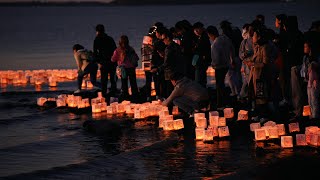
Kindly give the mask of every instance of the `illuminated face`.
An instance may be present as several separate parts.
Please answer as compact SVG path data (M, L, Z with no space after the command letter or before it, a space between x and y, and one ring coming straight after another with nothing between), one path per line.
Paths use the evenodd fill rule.
M310 47L308 43L304 43L304 52L305 54L309 54L311 52Z
M257 43L260 38L260 36L255 32L254 31L253 38L253 43Z
M201 29L197 28L194 29L194 34L198 36L201 36Z

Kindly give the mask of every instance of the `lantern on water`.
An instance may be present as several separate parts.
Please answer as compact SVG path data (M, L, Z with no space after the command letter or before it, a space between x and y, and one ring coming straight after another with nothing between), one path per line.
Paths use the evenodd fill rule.
M207 128L207 119L205 118L197 118L196 120L195 118L196 127Z
M174 121L169 120L171 121L164 121L163 126L163 130L174 130Z
M218 137L219 136L218 127L219 126L210 126L212 125L208 126L207 130L208 129L212 129L213 135L213 137Z
M195 112L194 117L195 120L201 118L205 118L205 113L196 113Z
M212 141L213 139L213 129L211 128L207 128L209 129L205 130L205 134L203 140L204 141Z
M176 130L183 129L184 128L184 124L182 119L177 119L173 121L174 123L174 129Z
M278 128L278 132L279 136L285 135L286 133L284 124L277 124L276 127Z
M7 78L1 78L0 81L1 79L1 84L7 84L8 82Z
M262 140L266 140L266 130L264 129L259 128L261 129L256 129L254 130L255 136L255 140L258 141Z
M47 100L47 98L41 97L37 99L37 105L39 106L43 106L44 104Z
M218 127L219 138L220 137L225 137L230 136L228 126L224 126L222 127Z
M281 136L281 147L284 148L292 148L293 146L293 141L292 136Z
M264 126L276 126L276 123L273 121L266 121L268 122L264 123Z
M296 134L296 145L299 146L306 146L307 145L306 136L305 134Z
M126 114L133 114L134 113L133 108L132 110L130 103L129 105L125 105L125 110Z
M101 105L101 112L103 112L107 111L107 103L105 102L100 103Z
M88 89L93 88L93 83L92 85L91 81L86 81L86 84L87 88L90 88Z
M169 115L169 111L167 110L163 110L159 112L159 117L164 117L168 115Z
M57 98L56 103L57 107L65 107L66 106L66 102L64 98Z
M251 131L255 131L256 129L260 129L261 128L261 124L258 122L256 123L251 123L250 125L250 129Z
M116 105L117 114L118 113L124 113L125 111L125 105L121 104L120 104Z
M241 109L238 113L238 120L248 120L248 111L242 110Z
M83 80L81 86L82 88L86 88L86 82L87 81Z
M218 126L226 126L226 118L224 117L219 117L218 122L219 120L218 124L219 122Z
M209 125L214 126L219 126L219 116L213 115L215 116L211 116L210 114L209 119Z
M85 101L81 100L82 101L78 102L78 109L85 108L86 106L86 105Z
M173 106L172 111L172 115L178 115L179 113L179 111L178 106Z
M268 138L269 134L269 129L273 126L264 126L260 128L265 130L266 137L267 136Z
M114 114L113 106L107 106L106 110L107 108L107 114L112 115L110 114Z
M219 116L219 112L217 111L210 111L209 114L209 116Z
M299 123L297 122L293 123L289 123L288 128L289 126L289 132L291 133L296 132L300 132Z
M233 118L234 117L234 113L233 108L226 108L222 111L224 111L224 117L227 118Z
M310 105L307 105L303 107L303 116L310 116L311 114L311 110Z
M269 136L267 136L271 139L275 138L279 138L278 128L275 126L276 127L271 127L267 129L268 131Z
M319 143L318 145L318 138L320 141L319 136L319 134L317 133L313 134L311 134L310 137L310 145L312 146L316 146L320 145Z
M56 87L57 85L57 79L54 77L49 77L48 82L49 80L49 86L52 87Z
M98 104L93 104L92 107L92 113L100 113L101 111L101 104L100 103Z
M203 140L205 135L205 129L203 128L196 128L195 131L196 136L196 140Z
M159 128L163 128L164 124L164 120L165 121L167 120L164 118L159 118Z

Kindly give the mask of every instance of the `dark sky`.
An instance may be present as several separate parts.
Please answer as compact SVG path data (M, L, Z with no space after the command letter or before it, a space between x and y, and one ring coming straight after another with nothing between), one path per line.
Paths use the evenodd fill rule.
M88 2L92 1L93 2L110 2L113 0L0 0L0 2L30 2L34 1L43 2L84 2L82 1Z

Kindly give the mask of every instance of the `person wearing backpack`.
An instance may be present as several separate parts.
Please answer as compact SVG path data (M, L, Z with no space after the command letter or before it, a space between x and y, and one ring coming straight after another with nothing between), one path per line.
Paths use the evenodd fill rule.
M127 99L129 95L128 90L128 79L129 77L132 94L134 97L138 95L138 89L136 79L136 67L138 66L138 62L139 58L135 51L129 44L129 40L127 36L123 34L120 38L119 43L119 47L115 50L111 59L112 62L117 62L118 66L119 67L116 68L121 69L120 78L121 76L122 88L121 86L122 92L122 98Z
M93 62L92 59L91 53L81 45L80 44L76 44L73 46L73 50L74 58L75 58L78 69L78 74L77 83L78 89L73 93L80 93L81 91L81 87L83 79L86 75L90 74L90 80L93 85L97 87L101 88L101 83L97 82L96 79L98 67L97 63Z

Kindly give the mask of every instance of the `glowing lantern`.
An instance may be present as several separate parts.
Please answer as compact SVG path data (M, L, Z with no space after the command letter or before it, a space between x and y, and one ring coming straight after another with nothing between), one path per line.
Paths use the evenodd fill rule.
M81 86L82 88L86 88L86 82L87 81L83 80Z
M135 119L139 119L143 118L141 112L141 110L137 108L134 110L134 117Z
M266 130L264 129L256 129L254 130L255 136L255 140L258 141L262 140L266 140Z
M222 127L218 127L219 138L220 137L225 137L230 135L229 132L228 126L224 126Z
M167 120L163 118L159 118L159 128L163 128L164 124L164 120L165 121Z
M86 84L87 88L90 88L88 89L93 88L93 83L92 85L91 81L86 81Z
M93 104L92 107L92 113L100 113L101 111L101 104L100 103L98 104Z
M203 140L205 135L205 129L203 128L196 128L195 131L196 136L196 140Z
M219 126L219 116L210 116L209 119L209 125L214 126Z
M272 126L270 127L276 126L276 123L273 121L266 121L268 122L264 123L264 126Z
M203 140L204 141L212 141L213 139L213 129L209 129L209 127L206 131L205 129L205 134Z
M39 106L43 106L44 104L47 100L47 98L41 97L37 99L37 105Z
M256 123L251 123L250 125L250 129L251 131L255 131L256 129L260 129L261 128L261 124L258 122Z
M1 84L7 84L8 82L6 78L1 78L0 81L1 79Z
M66 105L66 103L65 99L61 98L57 98L56 103L57 107L65 107Z
M219 116L219 112L217 111L210 111L209 114L209 116Z
M279 136L285 135L286 133L284 124L278 124L276 125L278 129Z
M218 124L219 122L218 126L226 126L226 118L224 117L219 117L218 122L219 120Z
M194 117L195 120L201 118L205 118L205 113L196 113L195 112Z
M165 119L168 121L173 121L173 115L169 115L165 116Z
M275 138L279 138L278 128L276 127L270 127L269 129L268 127L268 132L269 136L267 136L271 139Z
M219 136L218 127L216 126L210 126L212 125L208 126L207 130L208 129L212 129L213 135L213 137L218 137Z
M296 145L299 146L306 146L307 145L306 136L305 134L296 134Z
M207 119L205 118L197 118L196 120L195 118L196 127L207 128Z
M27 84L28 82L28 81L27 77L23 77L20 79L22 85L23 84Z
M78 109L81 109L86 107L86 105L85 101L81 100L82 101L78 102Z
M281 147L284 148L292 148L293 146L293 141L292 136L281 136Z
M183 120L181 119L177 119L173 121L174 123L174 129L177 130L185 128L184 127Z
M174 130L174 121L164 121L163 126L163 130Z
M117 113L124 113L125 111L125 105L121 104L117 104L119 105L116 105L116 109Z
M178 115L179 113L179 111L178 106L173 106L172 111L172 115Z
M241 109L238 113L238 120L248 120L248 111L242 110Z
M264 126L260 128L265 130L265 133L268 138L269 134L269 129L273 127L271 126Z
M164 117L168 115L169 115L169 111L168 110L164 110L159 112L159 117Z
M121 104L126 105L130 105L132 103L129 101L125 100L121 102Z
M297 122L293 123L291 123L287 126L289 126L289 131L290 133L295 132L300 132L299 123Z
M14 78L12 82L14 84L20 84L20 79L18 78Z
M90 107L89 98L86 98L81 100L85 103L85 107Z
M303 116L310 116L311 114L311 110L310 105L306 105L308 106L304 106L303 109Z
M319 140L318 136L319 137L318 133L314 134L311 134L310 137L310 145L313 146L318 146L318 138Z
M114 114L113 106L107 106L106 110L107 108L107 114Z
M56 87L57 85L57 79L54 77L49 77L48 81L49 79L49 86L52 87Z
M305 132L306 136L306 140L308 144L310 143L311 135L316 134L318 132L319 128L316 126L309 126L308 128L307 126Z
M101 105L101 112L107 111L107 103L105 102L100 103Z
M225 108L224 111L224 117L227 118L233 118L234 117L234 113L233 108Z
M128 114L133 114L134 113L133 108L132 110L130 103L129 105L125 105L125 112Z

